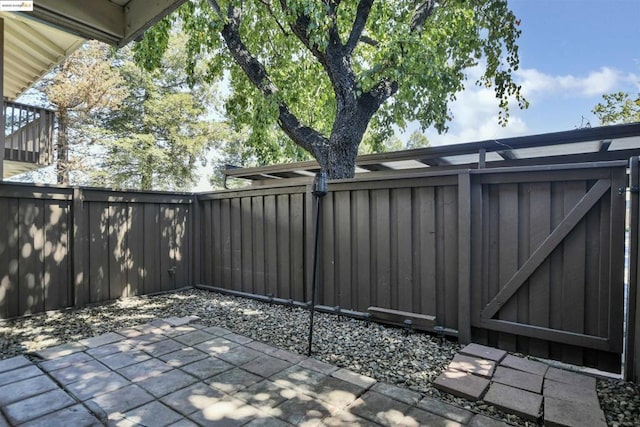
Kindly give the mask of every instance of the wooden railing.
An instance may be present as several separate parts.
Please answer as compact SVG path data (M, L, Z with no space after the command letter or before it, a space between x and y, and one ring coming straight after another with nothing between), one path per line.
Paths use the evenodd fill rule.
M43 108L5 101L4 105L5 113L5 160L34 163L40 165L50 165L53 160L53 132L55 120L55 111Z

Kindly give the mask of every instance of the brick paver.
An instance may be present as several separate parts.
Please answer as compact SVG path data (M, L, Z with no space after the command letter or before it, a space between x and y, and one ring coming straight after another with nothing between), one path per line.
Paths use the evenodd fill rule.
M10 371L18 368L30 365L32 363L25 357L21 355L20 356L16 356L8 359L0 360L0 372Z
M262 355L242 365L241 368L257 375L267 378L293 365L292 364L281 359L266 355Z
M541 376L544 376L548 368L546 364L539 362L511 355L507 355L500 363L500 365L510 368L530 373Z
M556 368L550 367L545 375L545 379L553 380L557 382L575 385L580 387L591 388L595 388L596 384L595 378L581 374L568 371Z
M473 412L455 406L430 397L425 397L416 405L420 408L427 411L462 424L468 423L473 416Z
M199 382L176 391L161 398L161 402L176 411L186 416L205 409L213 404L218 402L226 397L224 393L202 382Z
M558 426L581 427L585 426L596 427L603 427L607 426L604 414L598 405L586 405L560 399L545 396L544 403L544 420L545 426Z
M495 382L536 393L542 393L542 386L544 378L541 376L522 371L516 370L502 366L498 366L492 379Z
M547 378L544 382L544 397L547 398L547 397L570 401L585 405L599 405L599 402L595 386L591 387L557 382Z
M75 404L77 402L61 389L56 389L22 400L18 401L3 408L3 411L11 423L16 424L20 424L40 417L44 415Z
M101 335L85 339L78 341L78 343L87 347L88 348L94 348L113 343L121 341L125 339L123 336L114 332L110 332Z
M489 385L490 381L488 379L465 372L449 368L436 378L434 385L439 389L454 395L474 401L481 399Z
M141 406L154 400L154 396L153 396L137 385L130 385L108 393L102 394L90 400L90 402L96 405L109 417L113 419L113 415L119 413L124 413L134 408Z
M493 375L496 366L495 362L485 359L467 356L460 354L456 354L453 359L449 367L458 371L463 371L484 377L489 378Z
M484 401L493 405L509 413L515 414L523 418L535 421L539 419L541 413L542 395L530 392L498 383L493 383L490 387L485 396Z
M379 393L401 402L411 405L415 405L419 403L422 399L422 395L419 393L408 389L385 383L378 382L371 389L371 390Z
M462 354L473 357L499 362L507 355L506 351L478 344L473 343L465 346L460 352Z

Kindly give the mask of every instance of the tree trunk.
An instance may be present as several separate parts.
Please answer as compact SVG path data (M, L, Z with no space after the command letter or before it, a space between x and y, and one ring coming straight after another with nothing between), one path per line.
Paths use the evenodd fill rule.
M59 111L59 123L57 147L57 158L56 169L57 183L61 185L69 185L69 154L68 131L68 116L65 111Z
M352 135L346 135L343 133L339 132L332 134L327 152L323 159L319 160L320 166L327 174L328 180L353 178L355 174L355 164L359 145L361 138L354 139Z

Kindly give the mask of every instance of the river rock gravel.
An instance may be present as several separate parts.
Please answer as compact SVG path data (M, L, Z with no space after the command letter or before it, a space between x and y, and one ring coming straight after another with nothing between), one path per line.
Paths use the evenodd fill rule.
M149 322L155 319L193 315L199 316L203 324L225 327L237 333L304 355L307 351L309 310L301 308L260 302L255 300L224 295L204 290L187 290L163 295L134 297L74 310L52 312L14 320L0 322L0 358L5 358ZM315 319L313 357L358 372L376 379L409 388L467 409L497 417L517 425L537 425L515 416L506 414L481 401L473 403L441 392L432 386L432 382L446 367L460 347L456 342L428 334L415 332L409 334L406 330L330 314L317 313ZM634 384L610 380L598 380L598 394L609 425L616 426L640 426L640 388Z

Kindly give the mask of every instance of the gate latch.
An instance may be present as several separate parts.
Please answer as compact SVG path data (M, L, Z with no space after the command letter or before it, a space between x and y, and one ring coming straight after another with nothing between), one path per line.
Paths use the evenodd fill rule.
M640 187L636 186L631 186L633 187L619 187L618 190L618 194L621 195L625 194L628 189L630 193L640 193Z

